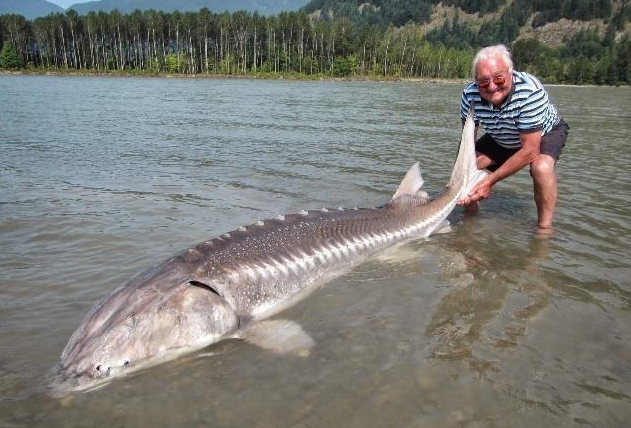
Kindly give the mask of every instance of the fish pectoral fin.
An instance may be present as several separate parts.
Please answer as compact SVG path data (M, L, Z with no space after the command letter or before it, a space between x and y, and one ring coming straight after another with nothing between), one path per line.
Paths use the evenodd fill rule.
M253 323L243 330L242 336L245 341L253 344L277 354L291 354L297 356L306 357L310 354L310 350L315 344L314 340L305 332L299 324L293 321L281 319L275 320L266 320Z
M419 259L419 251L409 245L409 242L404 241L400 241L379 252L375 253L371 258L377 261L385 263L403 263L414 260Z
M403 179L394 195L393 194L392 200L403 195L407 195L416 196L419 192L424 183L418 161L412 165L412 166L408 171ZM425 195L427 194L423 192Z
M434 234L438 234L449 233L453 231L453 229L449 220L445 219L436 229L433 233Z

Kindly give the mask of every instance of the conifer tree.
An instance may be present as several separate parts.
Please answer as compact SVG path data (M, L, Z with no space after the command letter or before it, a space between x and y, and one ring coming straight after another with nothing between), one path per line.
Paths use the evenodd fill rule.
M7 69L16 69L21 67L22 63L19 53L15 46L10 42L5 42L0 51L0 68Z

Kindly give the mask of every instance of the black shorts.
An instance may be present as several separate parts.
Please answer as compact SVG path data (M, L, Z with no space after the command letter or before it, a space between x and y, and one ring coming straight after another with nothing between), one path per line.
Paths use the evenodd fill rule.
M519 150L517 149L508 149L501 146L494 140L490 134L486 133L480 138L476 142L475 150L489 157L494 162L487 169L493 172L502 165L509 158ZM548 155L552 157L557 161L559 159L567 138L569 127L566 122L562 120L552 128L550 132L542 137L540 149L540 153Z

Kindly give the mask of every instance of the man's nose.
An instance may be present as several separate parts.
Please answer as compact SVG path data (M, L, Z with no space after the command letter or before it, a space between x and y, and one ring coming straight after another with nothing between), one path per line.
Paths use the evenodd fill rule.
M491 80L487 89L490 91L497 90L499 87L499 85L495 84L496 83L492 80Z

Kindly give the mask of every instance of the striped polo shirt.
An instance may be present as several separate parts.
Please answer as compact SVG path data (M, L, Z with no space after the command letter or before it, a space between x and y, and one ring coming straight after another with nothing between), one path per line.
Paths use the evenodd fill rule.
M549 100L548 94L539 80L530 74L523 72L512 71L512 87L506 99L500 108L481 98L476 82L469 83L463 90L460 108L462 121L466 119L471 101L474 106L474 120L477 127L480 123L499 145L511 149L521 148L520 133L540 131L544 136L560 121L560 117L555 107Z

